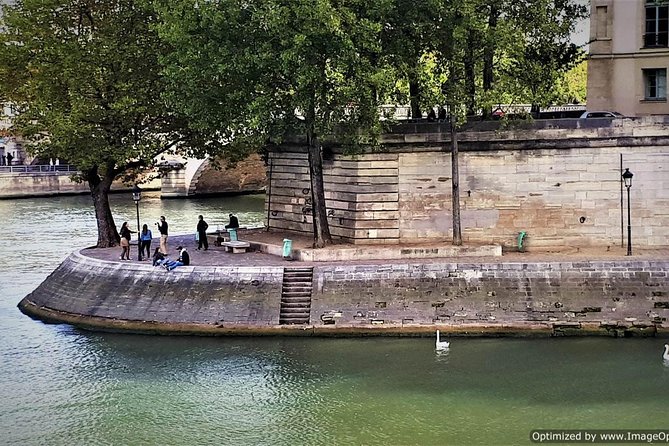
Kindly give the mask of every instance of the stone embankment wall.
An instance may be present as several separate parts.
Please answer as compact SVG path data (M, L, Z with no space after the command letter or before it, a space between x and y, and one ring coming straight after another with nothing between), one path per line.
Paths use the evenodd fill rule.
M39 197L65 195L90 194L90 189L87 182L77 183L71 180L70 176L76 172L42 172L38 173L24 172L19 173L4 173L0 174L0 199ZM130 191L133 187L116 180L112 185L112 192ZM144 190L156 190L160 189L160 180L154 179L141 185Z
M526 231L526 249L617 246L625 236L627 196L621 181L621 165L634 173L631 195L633 241L636 246L653 247L669 246L669 117L648 117L641 119L557 120L515 124L517 128L500 127L500 123L488 123L460 133L459 181L463 241L470 244L499 244L506 247L516 246L518 233ZM325 151L324 176L329 223L333 235L353 243L413 243L450 240L452 232L452 181L449 128L442 123L403 124L382 137L381 152L363 152L356 156L345 156L336 145ZM275 148L271 154L271 188L268 197L271 227L307 233L312 232L310 183L305 145L298 141Z
M188 333L212 335L246 334L327 335L432 335L435 328L461 335L559 335L597 334L617 336L669 334L669 261L620 261L529 263L448 263L439 261L364 265L336 264L314 266L313 286L309 325L279 325L284 267L181 267L169 272L151 266L97 260L77 253L71 255L32 293L18 305L23 312L43 320L69 323L89 328L178 334Z

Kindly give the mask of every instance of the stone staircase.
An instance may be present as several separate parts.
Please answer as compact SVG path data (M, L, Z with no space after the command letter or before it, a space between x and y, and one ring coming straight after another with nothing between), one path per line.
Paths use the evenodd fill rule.
M284 325L308 324L310 319L310 314L311 300L313 285L313 267L304 267L302 268L284 268L280 309L279 324Z

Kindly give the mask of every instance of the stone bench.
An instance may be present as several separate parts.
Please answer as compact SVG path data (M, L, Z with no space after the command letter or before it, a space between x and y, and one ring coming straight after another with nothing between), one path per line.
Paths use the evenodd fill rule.
M226 252L239 253L245 253L250 247L250 243L241 241L227 241L220 244L225 247Z

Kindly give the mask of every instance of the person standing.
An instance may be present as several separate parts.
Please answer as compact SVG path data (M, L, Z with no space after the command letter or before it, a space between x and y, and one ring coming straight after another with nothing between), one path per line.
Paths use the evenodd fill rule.
M151 249L152 233L148 228L148 224L144 224L140 236L140 250L142 257L148 260L151 254L150 249ZM146 252L146 254L143 253Z
M168 224L164 216L160 216L160 222L156 223L160 232L160 250L163 254L168 255L168 247L167 243L168 237Z
M128 222L126 220L122 225L120 232L121 239L120 242L122 248L122 252L119 260L130 260L129 256L130 252L130 247L131 233L135 231L130 230L128 226Z
M14 157L13 156L11 153L7 153L6 158L8 167L12 165L12 161Z
M198 238L198 250L202 249L203 246L205 251L208 250L208 242L206 232L208 226L207 222L203 220L203 215L199 215L198 218L197 229L196 227Z

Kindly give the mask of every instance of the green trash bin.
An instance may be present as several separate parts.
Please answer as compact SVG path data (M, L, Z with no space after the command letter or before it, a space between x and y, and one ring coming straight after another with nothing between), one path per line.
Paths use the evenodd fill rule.
M230 239L230 241L238 241L237 233L237 229L233 228L229 228L228 231Z
M292 240L288 239L284 239L283 242L283 258L287 258L285 259L291 258L292 244Z

